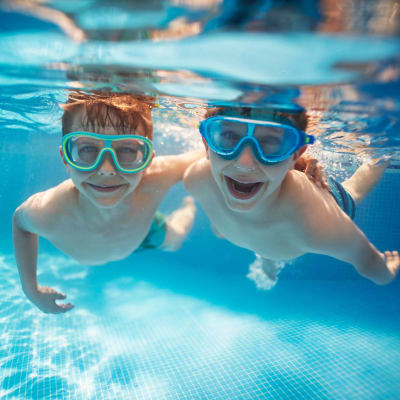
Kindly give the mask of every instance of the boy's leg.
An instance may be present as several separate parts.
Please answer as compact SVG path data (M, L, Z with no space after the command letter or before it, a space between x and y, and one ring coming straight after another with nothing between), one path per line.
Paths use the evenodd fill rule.
M273 288L277 282L278 278L278 275L285 265L285 262L266 259L256 254L256 259L249 267L249 273L247 274L247 278L253 281L256 285L258 289L269 290Z
M166 236L161 248L167 251L174 251L178 250L181 246L183 241L186 237L190 231L193 224L194 219L196 211L196 208L193 197L188 196L183 199L182 207L178 209L169 215L166 219Z
M369 163L361 165L351 177L342 183L342 185L351 196L356 204L360 203L363 199L373 188L379 181L390 162L390 159L383 162L379 162L382 160L372 161Z

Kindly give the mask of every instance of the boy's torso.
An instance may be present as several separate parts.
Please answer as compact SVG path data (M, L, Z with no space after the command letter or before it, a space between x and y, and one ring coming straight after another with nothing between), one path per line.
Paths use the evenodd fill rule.
M258 214L256 218L250 213L233 211L227 207L223 197L213 178L210 170L205 167L203 172L207 177L207 182L203 179L198 179L198 188L195 177L191 187L195 188L192 193L202 206L216 230L225 238L236 245L251 250L263 257L274 260L282 260L295 258L313 250L308 246L312 236L318 233L311 228L314 223L323 224L324 217L330 209L342 217L342 212L337 206L333 198L327 190L320 189L308 180L305 174L297 171L290 171L291 179L286 179L282 186L278 201L274 203L274 207L265 208L265 213ZM299 180L301 185L297 185Z
M47 239L61 251L83 264L92 265L97 265L126 258L141 244L148 232L158 206L164 195L163 191L150 193L143 187L145 183L136 189L133 195L124 200L126 206L127 201L132 200L131 204L119 215L107 220L100 218L88 218L79 206L79 194L71 181L67 180L58 186L40 194L47 197L45 206L48 213L45 220L54 220L51 224L41 227L37 233Z

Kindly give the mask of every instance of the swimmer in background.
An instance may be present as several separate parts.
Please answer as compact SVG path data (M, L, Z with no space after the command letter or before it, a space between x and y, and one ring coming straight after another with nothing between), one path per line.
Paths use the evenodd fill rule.
M294 169L294 165L315 138L306 134L307 118L304 110L285 111L244 108L219 107L207 111L205 120L199 125L207 155L190 166L184 176L184 184L189 193L199 202L210 219L214 232L238 246L255 252L265 280L264 288L270 288L275 285L282 261L287 261L307 253L315 253L330 256L353 265L359 274L378 284L386 284L392 281L398 273L400 258L397 251L386 251L382 253L371 244L364 234L353 222L355 207L372 189L381 177L388 163L373 163L362 165L351 178L341 184L329 177L328 182L329 188L316 186L302 173Z
M39 285L37 279L38 236L42 236L67 255L86 265L98 265L127 258L133 251L149 248L158 248L168 251L178 250L191 228L196 210L193 199L186 196L181 207L165 218L157 209L170 188L182 180L185 169L204 154L204 150L188 152L180 155L154 157L152 148L153 128L151 111L154 101L152 97L126 94L87 95L77 92L65 105L62 120L63 142L60 152L70 178L57 186L33 195L16 209L13 218L13 237L15 254L23 290L32 303L45 313L61 313L70 310L74 306L70 303L57 304L56 300L64 300L67 296L51 288Z

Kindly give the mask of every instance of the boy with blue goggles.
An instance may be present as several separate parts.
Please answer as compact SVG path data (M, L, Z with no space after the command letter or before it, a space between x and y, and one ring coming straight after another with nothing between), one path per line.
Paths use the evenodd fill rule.
M388 163L370 163L362 165L351 177L341 184L330 177L326 186L314 185L301 167L305 160L306 145L314 142L313 136L303 133L307 126L307 115L302 108L258 109L247 107L218 107L207 111L207 119L200 123L200 130L207 152L207 157L195 163L185 172L184 185L200 204L210 220L212 229L218 236L255 253L256 257L247 277L254 280L258 288L269 289L276 285L278 275L283 265L282 261L293 259L307 253L315 253L330 256L353 265L358 273L378 284L387 284L395 278L400 268L400 257L398 251L381 252L373 246L353 221L356 206L372 189L381 177ZM244 151L248 144L253 151Z
M282 123L218 115L208 118L200 123L200 132L212 151L225 159L232 159L237 158L246 145L250 145L256 158L262 163L268 165L280 162L288 158L303 146L314 143L314 136L308 135L304 132L290 125Z

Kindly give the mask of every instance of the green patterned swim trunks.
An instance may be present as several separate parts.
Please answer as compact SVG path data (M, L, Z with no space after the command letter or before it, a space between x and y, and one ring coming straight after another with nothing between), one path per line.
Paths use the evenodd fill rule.
M136 251L139 251L149 249L153 249L160 248L163 243L165 239L166 233L166 219L164 215L160 211L156 211L152 224L148 233L146 237Z

